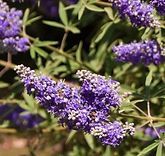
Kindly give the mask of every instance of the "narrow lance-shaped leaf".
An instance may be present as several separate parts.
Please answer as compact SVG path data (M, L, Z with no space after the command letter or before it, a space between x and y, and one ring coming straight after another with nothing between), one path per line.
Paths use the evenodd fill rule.
M86 140L88 144L91 149L94 149L94 140L92 135L88 134L84 134L85 140Z
M146 86L150 86L152 79L153 71L151 70L150 69L149 73L146 78L145 85Z
M80 33L80 30L77 28L73 26L67 26L67 29L73 33L75 34Z
M0 81L0 88L4 88L9 86L9 84L4 82Z
M114 20L113 9L110 7L105 7L104 9L107 14L110 20L111 18L112 22Z
M58 41L37 41L35 44L35 46L39 47L43 47L51 45L55 45L58 44Z
M157 147L159 143L157 142L153 142L155 143L151 144L142 150L138 155L139 156L146 156L144 155L148 153Z
M66 141L66 144L70 142L71 140L77 132L78 131L72 130L69 134L69 135Z
M36 105L35 106L34 98L33 100L32 96L30 96L25 92L24 91L23 96L27 104L31 109L32 110L34 110Z
M26 23L28 19L30 11L30 9L28 7L25 11L23 18L23 25L26 25Z
M89 10L97 12L104 12L104 9L103 9L92 4L86 4L85 7Z
M95 40L95 43L99 42L104 36L108 30L109 28L113 23L111 22L109 22L104 25L103 26L101 31Z
M163 156L163 151L162 146L163 148L162 142L160 142L157 148L156 156ZM164 152L165 152L165 151L164 150Z
M41 20L41 16L38 16L30 19L26 22L26 26L27 26L39 20L40 18Z
M41 56L44 58L47 58L48 56L48 55L45 51L38 47L34 47L33 45L34 50Z
M51 26L64 29L66 27L62 24L54 21L43 21L43 23L48 25Z
M80 62L82 61L81 58L81 54L83 43L84 42L80 42L76 51L76 60Z
M79 21L80 20L85 10L85 6L83 4L79 11L78 16Z
M31 45L30 51L30 55L32 59L35 59L36 58L36 54L34 49Z
M59 15L61 20L66 27L68 24L68 19L66 11L64 6L63 3L60 2L59 5Z
M111 156L111 150L110 146L107 146L105 151L103 155L104 156Z

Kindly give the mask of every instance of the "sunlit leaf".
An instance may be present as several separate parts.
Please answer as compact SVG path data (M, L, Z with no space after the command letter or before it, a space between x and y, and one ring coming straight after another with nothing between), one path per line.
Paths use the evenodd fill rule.
M70 131L72 132L70 132L68 137L66 141L66 144L68 144L77 132L78 131L72 130Z
M163 151L162 146L163 148L162 142L160 142L157 148L156 156L163 156Z
M85 6L83 5L80 9L78 13L78 19L80 20L85 10Z
M146 86L150 86L152 79L153 71L151 70L150 69L149 73L146 78L145 85Z
M43 21L43 23L48 25L51 26L64 29L66 27L62 24L54 21Z
M155 142L151 144L142 150L138 155L139 156L146 156L144 155L148 153L157 147L159 143L160 142Z
M59 5L59 15L61 20L66 27L68 24L68 20L66 11L64 6L62 2L60 2Z
M23 20L23 25L26 25L26 23L28 19L30 13L30 9L28 8L27 8L24 13Z
M84 134L85 140L86 140L88 144L91 149L94 149L95 145L94 147L94 139L92 135L88 134Z
M99 12L104 12L104 9L103 9L92 4L86 4L85 7L89 10Z
M83 61L81 59L81 55L83 43L81 42L80 42L76 51L76 60L80 62Z
M5 88L9 86L9 84L5 82L0 81L0 88Z
M67 29L73 33L75 34L80 33L80 31L77 27L71 26L67 26Z

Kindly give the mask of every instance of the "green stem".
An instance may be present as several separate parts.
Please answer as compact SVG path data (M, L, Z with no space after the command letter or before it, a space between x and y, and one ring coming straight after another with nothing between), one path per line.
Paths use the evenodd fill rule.
M148 99L147 104L147 110L148 116L150 120L149 121L155 132L159 139L160 138L161 138L158 132L153 123L153 119L152 118L154 117L151 116L150 107L150 101Z
M132 104L135 108L145 116L147 116L147 114L142 110L134 104Z
M155 117L150 117L142 116L130 115L122 113L118 115L124 117L139 119L142 120L146 120L151 121L149 120L156 121L165 122L165 118Z

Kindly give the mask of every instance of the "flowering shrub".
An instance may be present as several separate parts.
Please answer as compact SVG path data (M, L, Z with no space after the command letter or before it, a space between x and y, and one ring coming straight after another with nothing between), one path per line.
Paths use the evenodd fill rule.
M53 154L74 156L75 155L109 155L127 155L137 156L150 155L163 156L165 144L165 138L164 134L165 124L164 108L165 88L165 77L164 15L165 1L151 0L152 1L131 0L67 0L51 1L41 0L35 1L31 0L27 1L25 0L5 1L0 0L0 63L1 67L0 72L0 132L5 133L13 132L15 136L22 134L30 137L32 133L39 140L46 137L47 141L42 141L40 145L29 144L29 153L34 156L38 154L38 150L41 150L40 146L44 147L48 146L53 149L57 144L61 147L59 152ZM50 144L44 144L48 141L47 134L51 136L49 139ZM68 146L65 150L62 148L64 144Z

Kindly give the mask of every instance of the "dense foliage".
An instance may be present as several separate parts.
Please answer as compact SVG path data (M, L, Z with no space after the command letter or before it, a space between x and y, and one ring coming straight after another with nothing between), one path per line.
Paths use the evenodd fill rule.
M28 145L29 151L26 155L35 156L40 148L52 147L58 144L63 149L52 154L75 156L97 155L110 156L141 156L145 155L162 156L165 154L165 73L165 2L164 0L151 0L147 1L135 0L37 0L8 0L4 1L0 0L0 63L1 67L0 74L0 134L8 133L12 132L16 136L25 134L30 137L34 135L39 140L39 144L34 146L33 144ZM49 142L48 144L46 138L49 133Z

